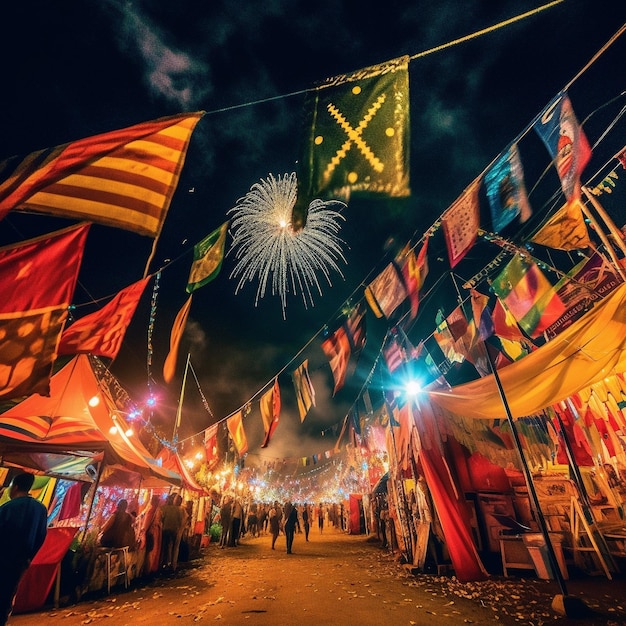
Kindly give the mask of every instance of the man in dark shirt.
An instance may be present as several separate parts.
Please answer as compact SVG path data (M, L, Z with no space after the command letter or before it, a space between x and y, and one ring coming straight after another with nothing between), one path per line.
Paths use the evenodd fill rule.
M29 473L20 473L14 477L9 488L10 500L0 507L0 624L5 625L10 615L20 580L33 558L44 542L47 531L47 509L43 504L31 497L29 493L34 481L34 475Z

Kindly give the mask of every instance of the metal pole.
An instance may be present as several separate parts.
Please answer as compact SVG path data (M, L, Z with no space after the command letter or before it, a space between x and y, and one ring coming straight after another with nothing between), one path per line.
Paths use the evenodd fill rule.
M524 455L519 435L512 416L509 405L504 392L500 378L488 350L485 345L485 350L487 357L507 418L520 459L530 496L535 510L540 531L543 536L554 575L563 596L568 595L564 579L559 566L554 549L550 540L547 524L543 515L535 488L531 473Z

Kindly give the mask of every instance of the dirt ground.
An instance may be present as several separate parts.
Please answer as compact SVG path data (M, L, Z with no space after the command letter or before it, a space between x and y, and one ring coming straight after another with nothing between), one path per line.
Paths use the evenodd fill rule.
M347 535L331 527L322 534L313 529L308 544L302 534L296 534L292 555L286 555L284 536L280 535L275 550L271 550L269 536L244 537L238 547L221 549L213 543L204 549L202 557L186 564L174 574L161 576L150 582L134 581L129 590L117 585L109 596L99 595L59 609L12 616L9 626L27 626L43 624L122 626L159 626L219 622L229 625L307 625L344 624L375 625L508 624L571 626L626 626L626 578L623 574L609 582L605 577L581 577L566 581L568 596L583 607L585 615L574 618L558 616L551 608L551 602L560 591L555 582L533 578L493 577L483 582L461 584L451 575L412 574L399 563L398 557L381 548L375 538Z

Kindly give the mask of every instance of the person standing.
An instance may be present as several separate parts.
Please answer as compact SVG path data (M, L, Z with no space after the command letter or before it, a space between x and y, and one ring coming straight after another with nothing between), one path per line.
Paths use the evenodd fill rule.
M319 503L317 511L319 533L321 534L323 533L324 523L324 516L325 512L322 503Z
M231 497L224 495L220 509L220 523L222 527L222 530L220 538L220 548L226 547L228 543L232 524L232 506Z
M310 519L310 513L308 504L305 502L303 506L302 515L303 525L304 527L305 541L309 542Z
M34 483L34 475L24 472L15 476L9 488L10 500L0 507L0 624L5 625L10 616L20 580L26 571L31 561L43 544L47 533L47 508L28 494Z
M143 568L143 574L152 574L158 571L160 561L162 529L160 498L158 494L154 494L151 499L150 504L142 515L143 518L141 526L141 543L145 545L146 553Z
M286 542L286 548L287 554L292 554L292 549L297 519L297 509L290 501L286 501L283 512L285 518L284 527Z
M134 521L132 516L127 511L128 503L126 499L121 499L118 503L116 509L102 527L102 533L100 539L100 545L109 548L119 548L127 546L133 551L135 547L135 532L133 526Z
M231 535L228 544L231 547L235 547L239 545L240 534L242 530L243 508L239 499L235 497L232 507Z
M176 494L174 498L174 505L180 508L181 512L181 523L178 529L174 544L172 556L172 568L175 572L178 565L181 543L183 540L183 536L187 537L190 517L186 506L183 505L183 500L181 494Z
M180 506L175 504L175 498L177 494L171 494L167 497L166 504L161 508L162 520L162 550L161 563L162 567L168 569L173 568L173 559L174 549L179 530L181 530L183 522L183 512Z

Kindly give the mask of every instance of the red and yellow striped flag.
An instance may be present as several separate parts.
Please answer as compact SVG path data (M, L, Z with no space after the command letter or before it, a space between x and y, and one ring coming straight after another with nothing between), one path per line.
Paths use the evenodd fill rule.
M132 231L155 238L159 235L182 170L191 134L204 112L195 112L166 117L91 137L33 153L22 159L15 158L0 164L0 220L11 210L30 210L75 219L86 220Z

